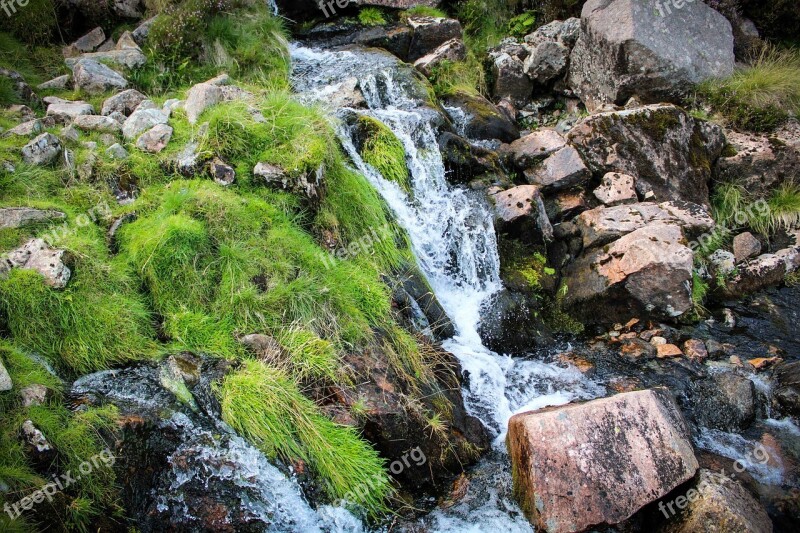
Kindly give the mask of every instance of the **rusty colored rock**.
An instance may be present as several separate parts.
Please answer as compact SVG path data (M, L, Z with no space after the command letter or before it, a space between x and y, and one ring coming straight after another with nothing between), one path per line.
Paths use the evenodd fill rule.
M668 358L679 357L683 355L683 353L677 345L671 344L663 344L658 346L657 347L657 357L661 359L662 358Z
M526 515L537 529L555 533L577 532L598 524L615 524L625 520L647 504L667 494L676 487L693 477L698 468L686 423L670 393L660 388L621 394L585 403L545 409L516 415L510 420L507 441L512 463L515 495Z

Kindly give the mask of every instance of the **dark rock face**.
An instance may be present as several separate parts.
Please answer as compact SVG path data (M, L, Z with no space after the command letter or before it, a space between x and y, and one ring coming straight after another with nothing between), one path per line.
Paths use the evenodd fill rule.
M448 180L454 183L466 183L485 174L502 175L504 173L499 161L497 154L492 151L470 143L462 137L446 132L440 136L438 142L446 168Z
M773 392L773 396L778 405L786 412L797 418L800 418L800 361L794 361L776 366L773 374L776 384Z
M654 193L656 201L681 200L709 206L709 182L711 178L713 165L723 151L725 139L722 129L718 126L695 119L679 108L671 105L652 105L628 110L599 113L581 120L569 133L567 137L581 153L594 173L599 177L608 172L621 172L637 178L637 187L646 183Z
M706 427L727 431L743 431L755 420L755 387L752 381L744 377L728 372L716 375L698 384L696 398L695 416L700 424Z
M455 335L455 328L424 277L416 267L405 269L404 274L399 278L393 294L393 298L395 302L405 314L411 325L421 332L429 331L436 340L444 340Z
M481 322L479 326L479 333L485 346L498 353L513 355L521 355L531 352L534 348L551 340L550 332L539 315L538 308L539 304L535 298L503 289L484 302L481 314Z
M581 17L581 35L572 52L569 84L591 110L604 103L622 104L635 95L642 103L675 102L689 92L693 86L709 78L724 78L732 73L735 61L733 36L730 24L722 15L701 2L683 2L681 9L673 8L669 2L653 5L635 0L590 0L584 5Z
M472 140L499 140L505 143L511 142L519 138L519 131L513 121L502 111L482 96L474 96L462 93L458 93L444 99L442 104L454 122L459 133Z

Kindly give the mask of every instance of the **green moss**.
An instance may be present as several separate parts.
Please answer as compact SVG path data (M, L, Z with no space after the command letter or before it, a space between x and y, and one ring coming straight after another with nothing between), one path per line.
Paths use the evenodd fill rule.
M331 500L341 500L370 516L378 516L386 512L386 501L393 491L382 461L375 450L358 436L354 429L335 424L320 414L315 405L303 396L293 383L281 372L259 361L245 361L239 371L228 375L216 389L224 421L270 457L280 457L286 460L306 462Z
M361 116L358 120L358 127L364 138L361 150L361 154L365 162L371 165L380 172L383 177L397 184L407 193L411 193L410 172L407 165L404 146L391 130L379 121L369 116Z
M358 19L361 24L365 26L379 26L387 24L387 21L381 9L374 7L361 8L358 15Z

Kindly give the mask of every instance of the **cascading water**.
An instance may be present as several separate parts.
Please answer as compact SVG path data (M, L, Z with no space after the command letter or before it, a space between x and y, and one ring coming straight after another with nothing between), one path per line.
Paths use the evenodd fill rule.
M500 446L509 417L518 410L565 403L577 397L594 397L603 391L577 372L530 360L517 360L499 355L485 348L478 332L482 303L502 287L496 237L490 208L481 194L448 184L435 130L446 122L442 114L426 103L427 94L420 86L409 67L387 53L370 50L316 50L294 44L291 50L294 65L293 80L296 89L305 99L324 104L343 87L344 82L356 78L369 109L333 109L342 117L354 113L366 114L384 123L403 143L411 176L412 193L408 194L360 158L346 124L338 127L340 141L356 168L365 175L386 201L398 221L408 233L420 267L457 330L457 335L444 343L444 347L456 355L469 378L466 401L471 412L495 433Z

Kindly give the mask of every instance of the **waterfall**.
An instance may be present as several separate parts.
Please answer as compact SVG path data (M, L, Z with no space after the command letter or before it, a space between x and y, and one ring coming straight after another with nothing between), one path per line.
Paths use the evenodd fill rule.
M345 123L337 126L338 136L352 163L379 192L409 236L419 265L456 329L457 335L444 343L444 347L458 358L469 379L469 388L464 391L467 408L495 434L497 447L502 448L507 422L514 412L565 403L577 398L594 398L603 391L575 370L565 369L533 360L515 359L494 353L484 346L478 332L482 306L489 296L502 288L498 248L491 209L482 193L449 184L435 132L446 119L427 103L427 93L419 85L410 67L386 52L371 50L317 50L294 44L291 49L293 61L293 85L303 100L326 105L355 78L367 104L367 109L332 109ZM345 119L354 113L367 115L385 124L404 145L411 177L411 194L407 193L360 158Z

